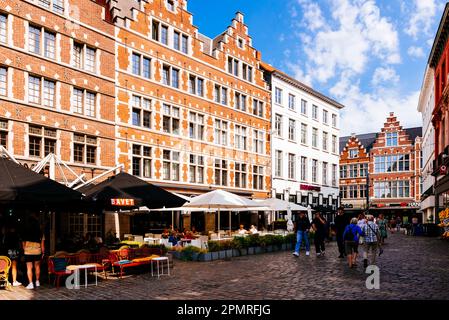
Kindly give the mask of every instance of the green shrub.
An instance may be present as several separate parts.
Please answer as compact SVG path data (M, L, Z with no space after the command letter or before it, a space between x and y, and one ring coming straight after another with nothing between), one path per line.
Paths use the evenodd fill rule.
M237 236L236 238L235 236L231 242L231 245L232 249L236 249L239 250L245 248L247 248L246 244L245 237L241 236Z
M209 241L208 242L208 251L211 252L216 252L221 250L221 246L220 241L215 241L211 240Z
M254 235L250 235L246 237L245 238L245 242L247 247L256 247L260 245L260 239L261 237L257 234L252 234Z
M186 261L192 261L193 259L193 254L196 253L201 253L202 251L201 249L195 246L188 245L182 249L181 260Z
M292 244L296 243L297 239L297 237L296 233L291 233L289 234L284 237L283 238L284 242L288 244Z

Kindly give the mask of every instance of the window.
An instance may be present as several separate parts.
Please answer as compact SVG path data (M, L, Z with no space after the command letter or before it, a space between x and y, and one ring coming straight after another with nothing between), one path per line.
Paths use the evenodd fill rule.
M294 141L296 141L296 124L295 120L291 119L289 119L289 140Z
M47 31L43 28L30 25L29 27L28 40L28 48L30 52L41 55L44 55L46 58L55 59L55 50L56 46L55 44L56 38L55 34ZM43 39L40 38L43 34ZM41 46L43 42L43 48ZM43 49L43 52L41 50Z
M73 66L79 69L83 69L90 72L95 72L96 66L96 49L89 47L86 45L75 42L73 46L72 57L72 62ZM133 54L133 72L134 70L134 59L135 59Z
M263 153L264 135L262 131L258 130L253 130L253 152L258 153Z
M282 89L276 87L275 90L275 102L278 104L282 104Z
M29 76L28 81L28 101L32 103L40 104L40 83L41 79L37 77L31 76Z
M303 123L301 125L301 143L303 144L307 144L307 125Z
M356 178L358 173L358 165L356 164L351 164L353 165L349 165L349 177L352 178Z
M159 41L160 37L159 36L159 31L160 23L157 21L153 20L152 25L152 39L156 41Z
M56 37L54 33L44 32L44 56L51 59L55 59L55 45Z
M165 104L163 106L163 132L177 135L180 133L179 131L180 115L179 108Z
M314 159L312 161L312 182L317 183L318 177L317 179L318 167L318 160Z
M204 140L204 115L194 112L189 112L189 136L191 139Z
M410 197L410 181L406 180L399 180L397 181L392 181L374 182L374 192L375 198L406 198Z
M214 130L215 132L214 139L214 143L226 146L228 145L228 140L227 136L228 128L228 123L225 121L216 119L215 122L215 126Z
M228 169L227 160L225 160L215 159L214 168L216 169L214 170L215 176L215 184L218 185L227 186L227 177Z
M41 104L47 107L54 107L55 99L55 82L40 78L40 77L29 76L28 81L28 100L30 103ZM42 102L41 100L41 96L43 96Z
M246 150L247 148L247 128L240 125L235 125L235 134L234 138L235 142L235 148L243 150Z
M243 49L244 44L243 39L239 38L238 39L237 43L239 48Z
M347 187L348 189L348 198L351 199L356 199L357 197L358 186L356 185L351 185Z
M337 186L337 166L338 165L334 164L332 166L332 186L335 187Z
M162 76L162 81L164 85L166 85L171 86L175 88L179 88L179 70L167 65L163 65Z
M253 98L253 114L260 117L263 117L264 113L264 106L263 102Z
M0 14L0 42L2 43L6 43L7 41L7 16L2 14Z
M337 136L333 135L332 136L332 153L337 153Z
M132 169L133 175L146 178L152 178L152 156L151 147L133 144L132 149L133 156L132 157Z
M352 158L357 158L359 153L359 150L357 149L350 149L349 152L349 158L354 159Z
M410 171L410 157L409 153L404 155L382 156L378 156L374 157L375 173L395 172L399 172Z
M337 116L336 114L332 114L332 126L336 128L337 126Z
M228 73L233 74L233 75L238 77L239 75L239 62L238 60L231 57L228 57Z
M366 163L364 164L359 164L359 173L360 177L366 177L368 172L368 164Z
M340 165L340 177L341 179L346 178L347 178L348 174L347 176L347 167L346 165L342 165L341 167Z
M324 151L328 151L328 134L327 132L323 132L322 141L322 147Z
M235 164L235 187L238 188L247 188L247 165L243 163L238 163L237 161Z
M29 126L29 156L36 157L46 156L50 153L56 153L56 141L57 133L56 129L44 128L46 127Z
M95 106L96 94L89 92L86 91L85 94L85 103L84 108L85 114L86 116L95 117Z
M74 160L75 162L91 164L96 164L97 139L98 138L90 136L79 134L74 134Z
M49 107L53 108L54 107L55 99L55 82L43 79L43 105Z
M7 94L7 69L2 67L0 67L0 95L6 96Z
M7 148L8 134L8 121L0 119L0 145L6 148Z
M282 160L283 162L282 151L280 150L276 150L275 153L275 176L278 177L282 177Z
M174 0L166 0L167 6L168 9L172 11L174 11L175 7L175 5Z
M222 87L218 85L215 85L214 90L214 98L216 103L220 103L224 105L227 105L227 88Z
M347 186L340 186L340 198L343 199L347 199Z
M275 128L274 132L276 136L281 137L282 137L282 115L276 114L275 115Z
M186 35L182 35L181 51L186 54L188 54L188 37Z
M246 95L244 95L238 92L235 92L234 103L234 105L235 109L243 111L246 111Z
M307 158L305 157L301 157L301 179L302 181L306 181L307 179Z
M327 110L323 110L323 122L324 124L328 124L328 112Z
M146 78L151 78L151 61L150 59L139 54L133 53L132 56L132 71L134 75L142 76Z
M243 79L248 81L251 82L252 82L253 76L253 71L252 67L244 63L242 63L242 65Z
M257 166L253 165L253 189L259 190L263 190L263 167L261 166Z
M190 74L188 83L189 85L189 93L194 94L199 96L203 96L204 92L204 79L196 77L197 76L191 75Z
M386 133L386 145L389 146L397 146L398 144L398 133L396 132L389 132L391 133Z
M288 154L288 179L294 180L296 177L296 172L295 167L296 163L295 158L297 157L293 154Z
M64 0L38 0L38 4L48 9L50 9L50 7L53 11L54 12L61 14L65 13L64 12Z
M367 196L367 186L365 185L359 185L359 198L366 198Z
M306 115L307 115L307 101L303 99L301 101L301 114Z
M312 128L312 147L317 148L318 148L318 129L316 128Z
M328 185L328 164L327 162L323 162L322 169L322 183L324 186Z
M178 31L174 31L174 35L173 40L174 44L173 45L175 50L181 51L180 50L180 43L181 35Z
M29 28L28 41L28 45L29 51L36 54L40 54L41 52L40 43L41 45L41 28L38 28L30 25Z
M179 157L180 153L176 151L164 150L163 151L163 180L179 181L180 177L180 168Z
M132 98L132 123L133 125L147 128L151 128L151 100L137 96L133 95Z
M289 94L289 105L288 103L289 109L294 110L295 110L296 101L296 97L292 94Z
M164 25L162 25L161 28L161 43L165 45L168 45L168 27Z
M318 106L314 105L312 105L312 117L314 120L318 120Z
M189 182L192 183L200 183L200 184L204 183L204 160L203 156L190 154L189 159Z

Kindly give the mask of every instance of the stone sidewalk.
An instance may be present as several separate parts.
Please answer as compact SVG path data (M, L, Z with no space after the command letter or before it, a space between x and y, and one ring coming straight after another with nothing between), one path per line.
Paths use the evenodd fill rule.
M181 299L185 300L208 299L328 299L336 300L349 299L361 300L366 299L449 299L449 242L431 238L416 237L394 234L389 236L384 253L378 261L380 272L380 290L368 290L365 285L365 280L369 275L364 273L360 259L358 269L349 269L344 259L338 259L336 243L328 243L325 257L318 258L314 255L312 246L311 257L306 257L302 251L299 258L294 258L290 252L280 252L234 258L226 261L200 262L183 262L176 260L171 277L152 278L150 274L132 275L123 279L99 280L99 285L72 291L62 286L59 290L45 284L39 289L27 290L23 287L13 288L10 292L0 288L0 300L35 299L42 300L69 299L92 300L96 299L115 300L140 299Z

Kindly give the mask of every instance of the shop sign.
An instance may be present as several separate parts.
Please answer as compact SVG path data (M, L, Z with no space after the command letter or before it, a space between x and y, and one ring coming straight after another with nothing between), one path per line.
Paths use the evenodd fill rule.
M111 205L118 206L134 206L135 204L134 199L124 199L119 198L115 199L111 199Z
M300 186L300 190L313 191L321 192L321 188L316 186L307 185L305 184L301 184Z

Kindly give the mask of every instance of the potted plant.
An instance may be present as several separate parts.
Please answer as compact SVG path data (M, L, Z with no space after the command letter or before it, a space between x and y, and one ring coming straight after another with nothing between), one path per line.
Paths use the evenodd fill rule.
M199 255L201 253L201 249L197 247L189 245L189 246L184 247L181 252L182 252L181 259L184 261L198 261Z
M219 241L208 241L208 244L209 252L211 252L211 259L214 260L218 260L219 258L219 251L221 250Z
M231 242L231 244L233 248L233 256L243 256L248 254L247 244L245 240L245 237L241 236L237 236L236 238L235 236Z

